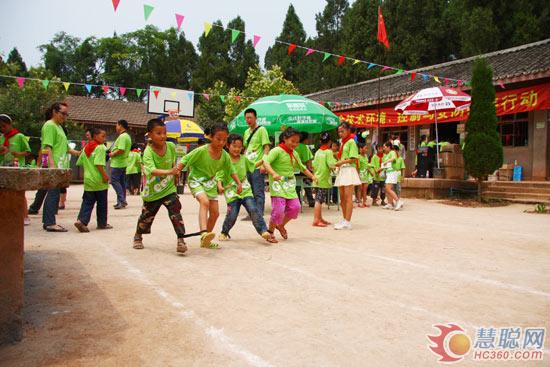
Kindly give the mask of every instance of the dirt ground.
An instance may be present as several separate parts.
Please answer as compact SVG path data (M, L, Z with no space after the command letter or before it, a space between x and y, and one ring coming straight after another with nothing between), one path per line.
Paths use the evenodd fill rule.
M531 206L515 205L493 208L454 207L433 201L407 200L403 211L393 212L374 207L354 210L352 232L311 227L312 209L306 208L299 219L288 224L290 239L271 246L263 243L249 222L238 221L232 233L233 239L218 250L199 249L197 237L187 240L190 248L186 257L175 255L176 239L165 209L161 209L141 251L131 249L131 241L142 200L129 196L129 208L116 211L110 207L109 216L114 231L96 231L93 218L90 233L79 234L73 226L79 208L82 186L69 187L67 209L59 212L58 223L70 229L69 233L47 233L41 229L41 216L32 216L32 224L26 227L24 341L0 348L0 366L408 366L436 366L438 357L428 350L427 334L437 334L432 325L453 322L463 327L473 340L477 326L545 327L550 331L550 217L524 213ZM196 231L198 207L189 194L181 196L187 231ZM550 341L546 340L544 361L494 363L490 365L523 366L550 366ZM324 214L333 223L340 215L334 206ZM469 355L458 366L483 365ZM222 214L216 230L220 230L226 203L220 201ZM114 194L110 188L110 203L114 203Z

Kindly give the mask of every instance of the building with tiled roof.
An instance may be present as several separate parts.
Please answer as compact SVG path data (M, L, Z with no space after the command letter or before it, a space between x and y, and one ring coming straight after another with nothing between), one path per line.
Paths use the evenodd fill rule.
M343 121L347 121L360 128L370 130L370 143L387 141L392 134L397 134L409 153L406 157L407 173L411 173L415 166L415 152L421 135L428 135L432 140L435 135L434 127L435 115L405 116L396 112L394 108L399 102L418 90L436 85L446 85L445 78L449 87L458 87L457 79L466 82L470 80L473 63L479 57L484 57L493 68L493 78L496 91L496 99L495 103L499 120L498 129L504 149L504 163L522 165L524 179L544 180L550 177L550 131L548 127L550 115L550 38L541 41L485 54L408 71L400 75L395 74L309 94L307 97L320 102L330 102L333 110ZM458 144L465 139L465 124L469 111L453 113L437 113L439 139ZM430 78L426 82L421 73L439 77L441 84ZM471 89L464 84L459 87L467 92ZM411 76L413 72L417 74L413 81Z
M148 120L158 116L154 114L147 113L147 104L138 102L127 102L119 100L111 100L100 98L92 98L81 96L67 96L66 101L69 106L70 120L83 125L85 127L101 127L107 131L108 140L112 140L116 137L115 126L118 120L123 119L129 122L129 132L134 140L141 143L144 142L144 135L146 131L146 125Z

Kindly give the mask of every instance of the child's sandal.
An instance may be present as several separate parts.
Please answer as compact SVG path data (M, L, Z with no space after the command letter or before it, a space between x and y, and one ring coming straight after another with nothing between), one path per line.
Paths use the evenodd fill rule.
M184 254L188 249L186 244L183 238L179 238L177 244L177 253L182 254Z
M276 227L280 233L280 234L285 240L288 239L288 233L286 229L281 225Z
M142 239L134 239L133 244L133 248L136 249L144 249L144 245L143 244Z
M219 248L219 244L218 246L216 243L214 247L210 246L212 245L212 241L215 237L215 233L211 232L206 232L206 231L202 233L201 238L201 242L200 240L201 245L199 245L203 248L211 248L209 249L215 248Z
M272 232L266 231L261 235L264 240L265 240L269 243L278 243L278 242Z

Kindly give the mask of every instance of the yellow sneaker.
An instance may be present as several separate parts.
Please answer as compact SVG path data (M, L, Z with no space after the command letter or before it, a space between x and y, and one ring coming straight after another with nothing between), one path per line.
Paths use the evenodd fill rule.
M223 233L222 233L218 236L218 240L221 241L227 241L231 238L229 236Z
M211 244L213 239L215 238L215 233L211 232L203 232L201 236L201 242L200 246L204 248L212 248Z

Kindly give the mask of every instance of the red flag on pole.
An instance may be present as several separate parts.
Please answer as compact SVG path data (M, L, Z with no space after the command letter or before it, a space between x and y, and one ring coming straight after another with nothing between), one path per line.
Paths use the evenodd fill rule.
M381 7L379 5L378 10L378 31L377 38L380 43L381 43L388 49L390 48L389 41L387 35L384 19L382 13Z

